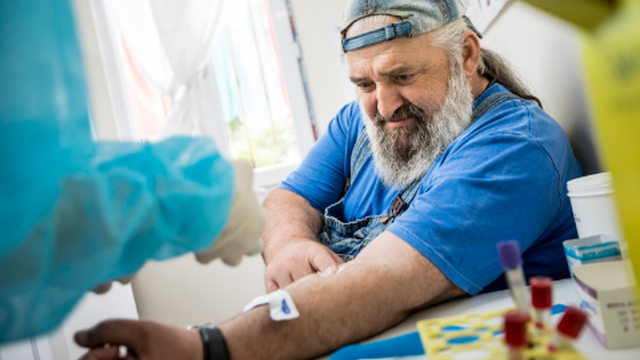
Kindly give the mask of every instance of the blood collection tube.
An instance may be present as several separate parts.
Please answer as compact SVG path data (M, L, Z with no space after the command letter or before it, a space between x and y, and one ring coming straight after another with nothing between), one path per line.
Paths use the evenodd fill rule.
M588 318L587 313L577 307L569 306L566 310L563 316L557 326L556 332L549 343L548 347L550 351L555 351L571 347L570 343L577 339L577 338L584 326Z
M524 352L528 345L527 334L527 324L530 319L530 317L528 313L520 311L516 311L505 314L504 336L505 342L508 348L508 360L524 360L525 356Z
M511 240L498 243L498 252L501 265L505 272L505 275L515 303L518 310L529 314L529 307L528 298L526 290L526 285L522 269L522 259L518 242L514 240Z
M550 320L550 314L552 306L552 279L548 277L538 276L537 277L533 277L529 280L532 302L534 323L538 334L542 334L549 328Z

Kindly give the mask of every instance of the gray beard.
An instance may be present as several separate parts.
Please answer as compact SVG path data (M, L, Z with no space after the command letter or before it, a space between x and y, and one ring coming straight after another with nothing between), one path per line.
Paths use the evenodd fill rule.
M416 112L410 112L417 120L412 124L396 129L385 129L384 125L386 121L379 115L373 120L362 110L362 114L370 140L376 171L385 185L400 189L404 189L416 180L423 178L436 160L445 150L471 123L472 106L474 101L471 90L459 65L450 67L450 75L446 97L441 107L432 111L424 112L424 105L421 109L413 106Z

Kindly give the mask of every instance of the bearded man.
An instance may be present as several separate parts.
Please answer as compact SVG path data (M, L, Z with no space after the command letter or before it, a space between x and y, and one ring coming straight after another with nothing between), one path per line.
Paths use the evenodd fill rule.
M206 349L220 349L220 358L243 359L306 359L372 335L402 321L410 312L458 296L505 288L496 249L497 242L512 239L519 241L526 276L544 275L559 279L569 276L561 242L577 235L565 183L582 174L562 128L541 109L538 102L497 55L480 47L478 35L465 17L459 0L350 0L345 12L343 47L347 55L351 79L358 89L359 100L344 107L300 166L264 203L270 219L264 235L267 292L283 288L291 294L301 315L294 321L273 322L266 307L255 308L203 336ZM106 343L124 344L149 359L203 359L198 332L142 322L108 322L77 336L80 344L91 348ZM101 354L116 350L98 349Z

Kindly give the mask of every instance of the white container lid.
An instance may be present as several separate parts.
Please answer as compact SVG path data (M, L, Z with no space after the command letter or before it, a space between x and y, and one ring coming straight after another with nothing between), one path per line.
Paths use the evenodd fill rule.
M613 180L610 172L603 172L596 174L577 178L567 182L568 196L571 197L597 196L599 195L612 194L614 193Z

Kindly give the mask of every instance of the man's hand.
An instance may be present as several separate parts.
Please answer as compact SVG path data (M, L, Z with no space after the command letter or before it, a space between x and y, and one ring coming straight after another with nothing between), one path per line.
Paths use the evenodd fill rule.
M92 329L81 331L75 334L75 340L79 345L91 349L88 353L83 356L80 360L111 360L122 359L119 354L119 347L124 345L127 349L127 360L203 360L203 346L198 330L187 330L183 328L147 321L119 320L104 321Z
M285 247L279 250L272 260L268 262L265 272L265 283L266 291L269 293L284 287L297 280L307 275L315 273L319 271L324 274L331 274L336 272L339 265L345 262L328 248L314 240L306 239L295 239Z
M322 213L310 205L306 199L296 193L282 189L276 189L265 199L264 206L269 216L269 220L263 236L265 243L262 255L267 266L265 272L265 287L268 293L284 287L305 276L319 271L328 274L337 271L337 266L344 262L328 248L317 241L316 237L320 232L324 223L324 217Z

